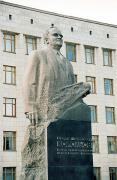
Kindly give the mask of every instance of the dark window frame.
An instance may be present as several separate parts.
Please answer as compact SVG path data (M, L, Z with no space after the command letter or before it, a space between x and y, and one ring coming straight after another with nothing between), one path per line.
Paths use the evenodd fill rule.
M11 173L10 173L12 177L12 180L16 180L16 167L3 167L3 180L6 180L7 179L7 175L9 175L9 169L11 169ZM8 172L7 173L7 171L8 171Z
M76 62L76 44L75 43L67 42L66 43L66 58L71 62ZM75 58L71 60L69 59L67 49L68 51L68 46L72 46L73 50L73 53Z
M106 118L106 122L107 124L115 124L115 107L110 107L106 106L105 108ZM107 109L111 109L110 110L109 112L113 112L112 113L113 121L112 119L111 123L108 121L107 113Z
M94 180L101 180L101 167L93 167L93 175L95 176L93 178ZM97 170L95 171L95 170ZM96 171L97 171L97 172ZM95 172L96 172L96 173Z
M93 153L99 153L99 135L92 135L92 149ZM96 147L94 150L93 146L94 148L94 137L96 137L95 140L96 144L95 142Z
M97 106L95 105L89 105L90 109L92 110L93 107L95 109L93 111L95 115L95 119L94 117L95 120L92 119L92 114L91 116L91 122L93 123L97 123L98 122L97 119L98 119L97 116ZM92 113L92 111L90 112Z
M11 85L16 85L16 66L3 65L4 78L4 82L2 83L6 84ZM9 84L7 81L7 75L8 77L7 73L10 72L10 77L11 81ZM11 68L11 70L8 70L8 68Z
M3 97L3 101L4 111L5 113L2 115L5 117L16 117L16 98ZM12 114L11 115L7 115L6 111L7 109L7 104L11 104L12 108ZM12 103L7 103L7 100L10 100L11 98L12 102ZM15 102L13 102L13 101L14 101Z
M95 47L89 46L85 46L85 60L86 64L95 64ZM87 53L90 54L91 60L92 61L88 62L87 55ZM87 52L87 50L90 50L90 52Z
M113 95L111 96L115 95L113 93L113 80L114 79L104 78L104 89L105 95ZM109 94L106 89L106 85L108 85L106 82L107 80L110 81L110 89L111 89Z
M4 131L3 134L3 151L16 151L16 131Z
M107 142L108 150L108 154L117 154L117 136L107 136ZM114 146L115 150L110 149L109 145L110 146L111 146L112 143L109 142L113 142L108 140L110 139L108 138L113 138ZM110 143L111 144L109 144L109 143Z
M110 180L112 180L117 179L117 167L109 167L109 174ZM113 171L113 172L112 173L112 171ZM113 178L113 176L114 176L114 177Z
M103 65L106 66L112 67L112 50L111 49L103 48L103 61ZM105 60L105 54L104 53L108 53L108 63L106 65Z
M26 48L26 55L29 55L30 52L29 51L28 45L31 44L32 46L32 51L37 49L37 37L35 37L28 35L30 36L25 36ZM32 42L30 42L31 39Z
M86 82L90 83L91 85L91 94L96 94L96 77L88 76L86 76ZM90 79L92 80L88 80L88 78ZM92 89L92 87L93 87L93 88Z
M3 32L3 35L4 37L3 37L3 40L4 40L4 52L9 52L9 53L17 53L15 52L16 51L16 34L15 33L11 33L11 32ZM7 50L7 46L6 45L7 44L7 41L10 41L10 50ZM7 37L7 36L9 36ZM12 43L14 43L12 44ZM14 44L14 45L13 44Z

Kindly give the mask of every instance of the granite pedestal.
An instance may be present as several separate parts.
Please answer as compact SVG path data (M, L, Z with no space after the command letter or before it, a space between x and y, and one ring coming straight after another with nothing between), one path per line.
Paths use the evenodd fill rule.
M73 108L68 112L62 116L62 119L60 119L56 122L51 123L49 127L48 128L48 180L92 180L93 178L93 168L92 147L92 143L91 136L92 138L91 127L90 108L84 103L83 102L78 106L76 106L73 111Z

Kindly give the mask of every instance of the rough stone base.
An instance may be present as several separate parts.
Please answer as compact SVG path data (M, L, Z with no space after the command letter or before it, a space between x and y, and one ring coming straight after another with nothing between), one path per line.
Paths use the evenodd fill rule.
M45 146L46 148L45 136L46 130L45 132L44 126L29 126L27 130L26 137L24 144L24 147L22 153L22 174L20 179L23 180L47 180L46 175L47 177L46 172L47 165L46 158L46 151Z

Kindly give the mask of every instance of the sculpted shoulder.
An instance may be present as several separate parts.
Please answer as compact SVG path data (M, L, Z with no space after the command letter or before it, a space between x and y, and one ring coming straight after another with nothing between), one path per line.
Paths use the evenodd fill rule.
M47 49L39 49L41 50L36 50L32 51L30 55L29 54L29 59L30 59L34 62L35 61L39 61L37 62L43 61L44 62L47 58Z
M33 50L30 55L30 56L35 57L35 58L40 56L46 54L46 49L41 49L39 50Z

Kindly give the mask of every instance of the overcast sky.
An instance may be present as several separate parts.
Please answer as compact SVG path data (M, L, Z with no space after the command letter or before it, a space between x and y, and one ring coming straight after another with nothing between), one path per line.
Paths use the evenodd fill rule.
M31 7L39 9L45 10L62 14L69 15L73 16L87 19L94 20L111 24L116 24L117 26L117 0L3 0L5 1L13 3Z

